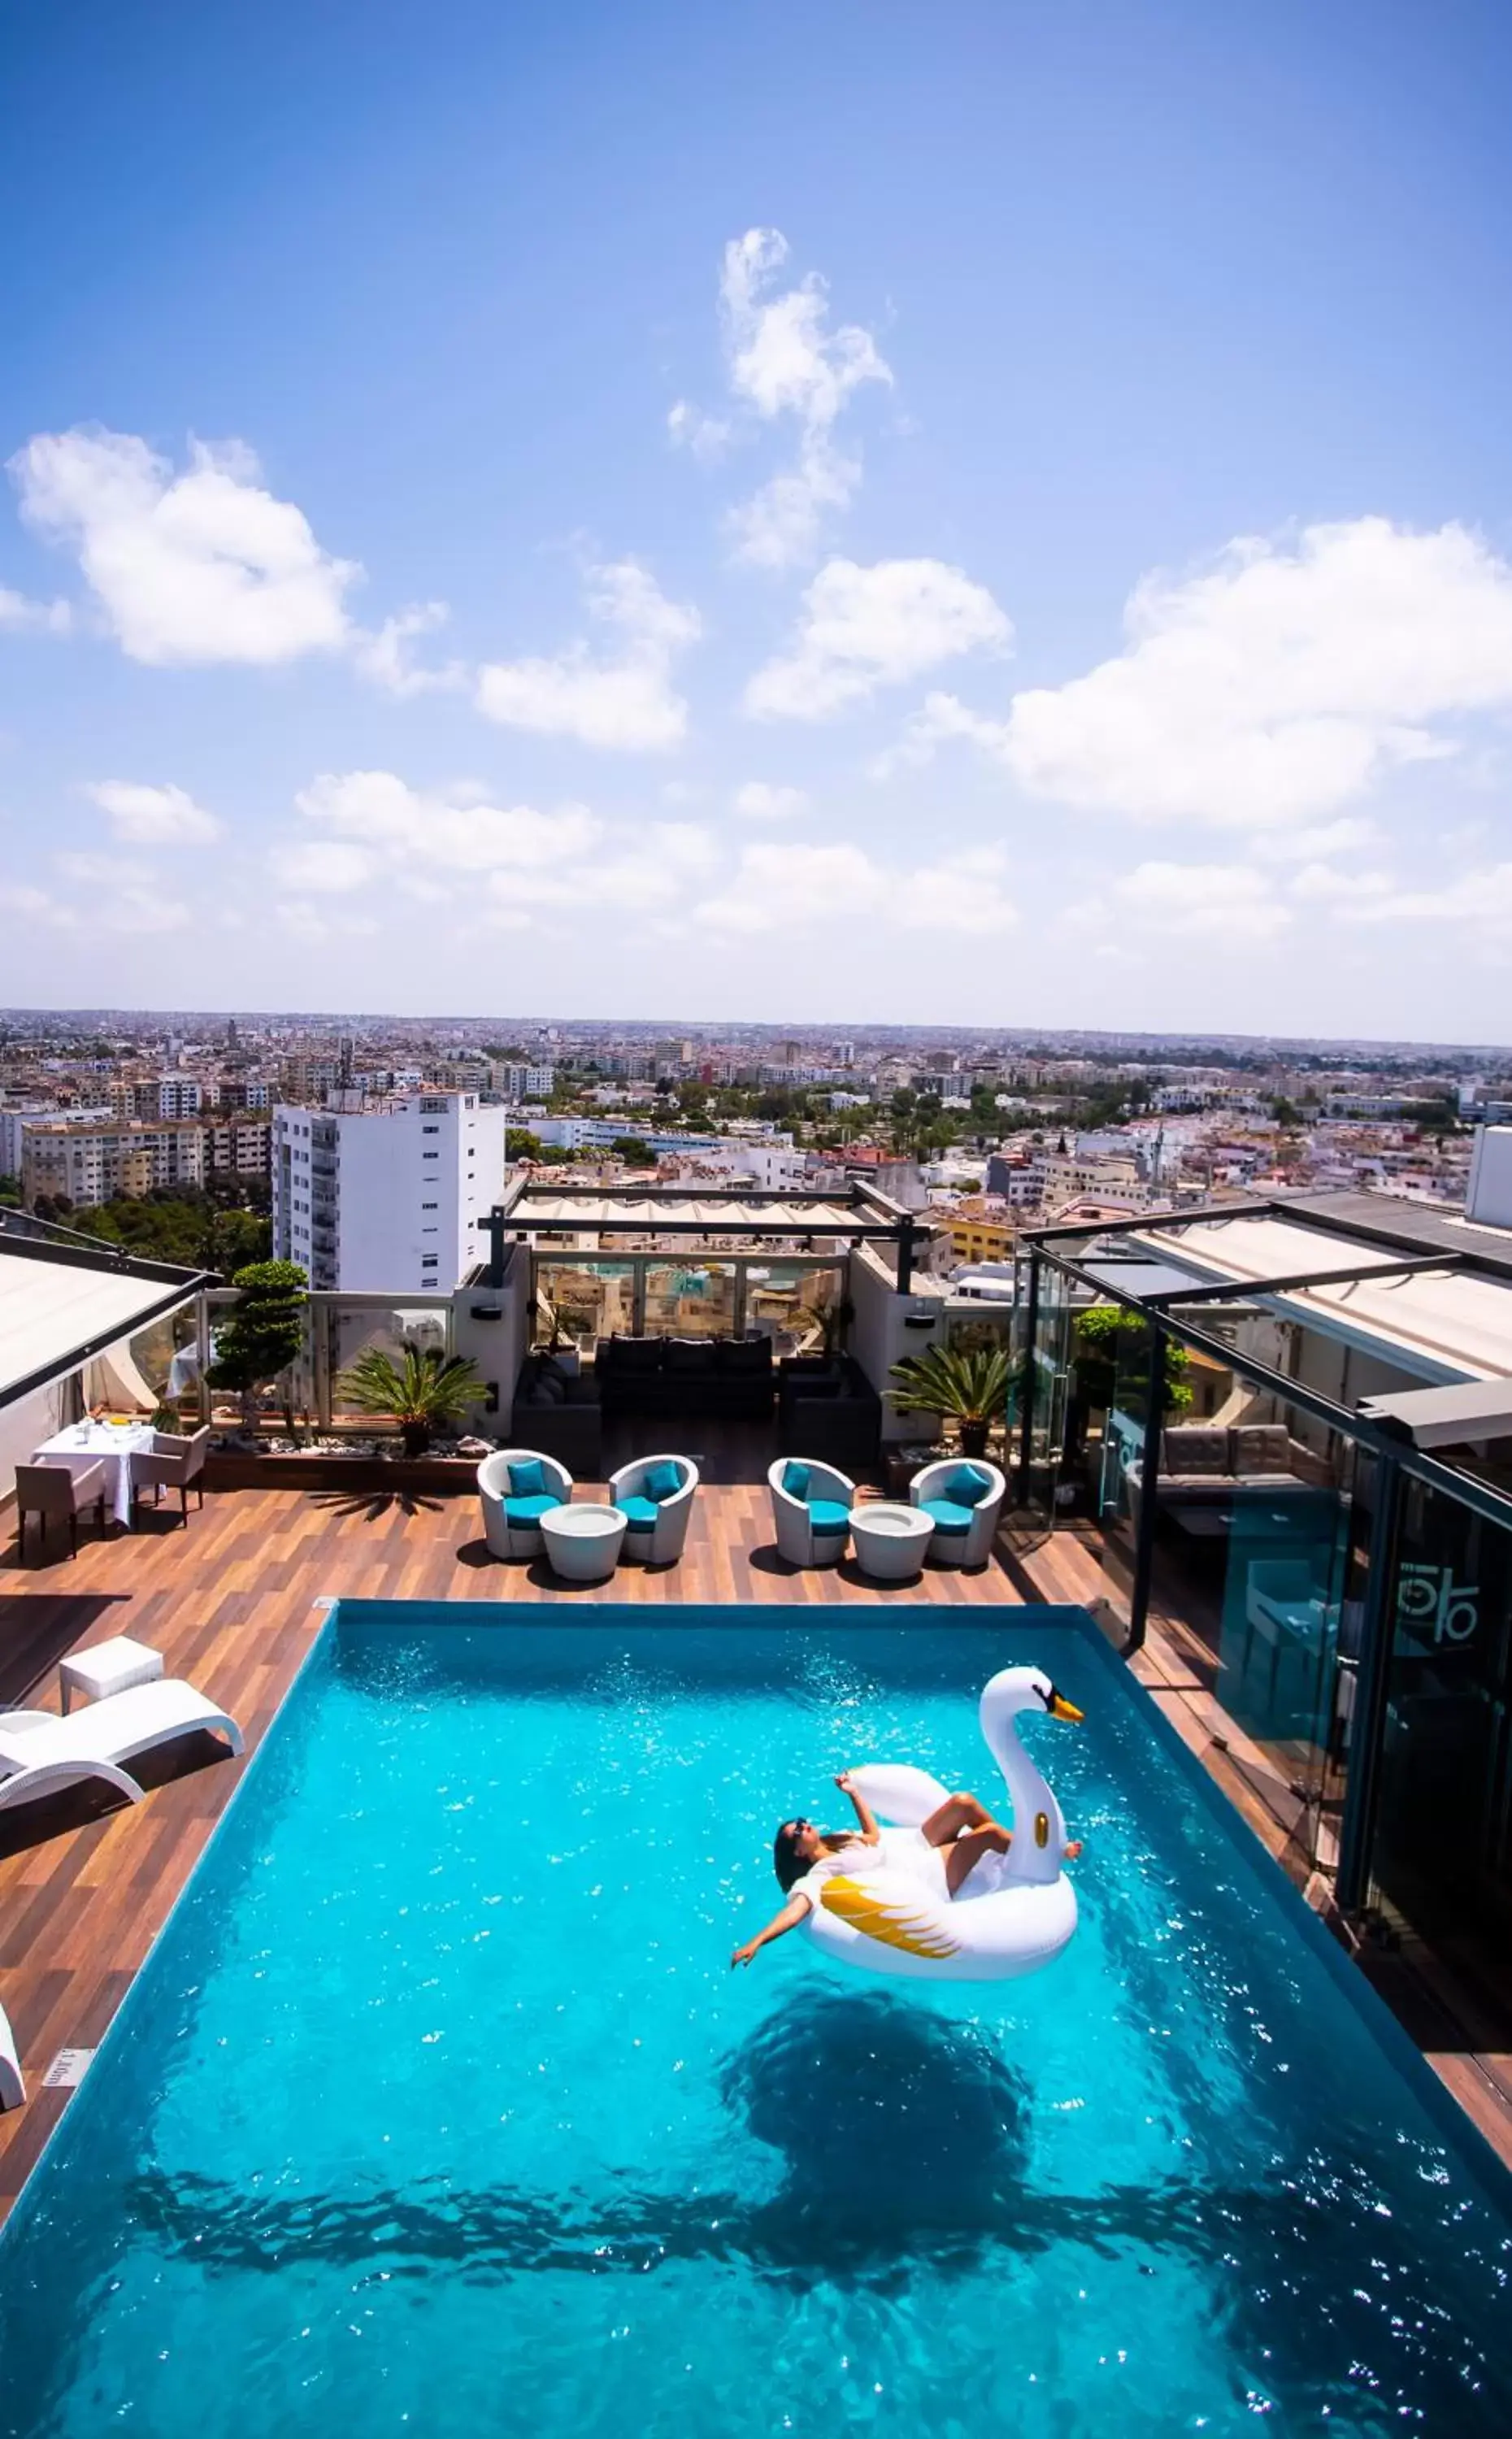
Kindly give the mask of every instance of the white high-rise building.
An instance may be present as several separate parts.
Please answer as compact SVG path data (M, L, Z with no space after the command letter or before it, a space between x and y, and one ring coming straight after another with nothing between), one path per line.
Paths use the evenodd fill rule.
M371 1105L319 1110L280 1105L273 1113L273 1237L275 1256L302 1263L313 1288L369 1292L424 1290L450 1291L488 1249L476 1224L504 1192L506 1112L499 1106L482 1106L473 1093L424 1091Z

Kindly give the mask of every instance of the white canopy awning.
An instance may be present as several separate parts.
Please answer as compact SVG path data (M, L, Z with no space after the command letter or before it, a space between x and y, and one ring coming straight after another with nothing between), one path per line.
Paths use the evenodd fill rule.
M0 1242L0 1407L71 1373L102 1350L189 1301L210 1275L116 1257L103 1248L97 1254L23 1238Z

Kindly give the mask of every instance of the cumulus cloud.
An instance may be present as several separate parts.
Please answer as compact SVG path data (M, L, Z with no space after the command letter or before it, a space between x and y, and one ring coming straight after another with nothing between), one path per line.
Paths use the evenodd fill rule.
M827 512L846 507L862 478L860 456L839 448L833 428L855 391L864 383L892 384L893 375L869 331L855 324L831 327L827 284L817 273L784 286L780 277L791 255L787 239L776 229L752 228L726 245L720 274L720 313L727 379L736 408L746 428L788 420L796 430L796 457L729 515L727 525L738 561L778 569L814 558ZM731 419L708 417L686 400L678 400L667 418L671 437L707 464L723 455L738 434Z
M0 584L0 632L37 632L62 635L71 631L72 619L69 605L61 599L45 604Z
M1130 930L1157 937L1198 937L1218 942L1259 941L1272 937L1291 922L1290 911L1276 894L1269 875L1240 863L1193 863L1149 861L1112 880L1104 892L1067 910L1066 922L1076 932L1128 935Z
M1250 852L1263 861L1302 863L1375 846L1381 835L1376 823L1363 816L1343 816L1330 823L1256 833L1250 843Z
M1210 567L1177 579L1157 573L1141 581L1126 608L1126 650L1066 685L1020 692L1004 721L986 720L948 694L931 696L908 740L917 757L952 736L971 739L1035 795L1147 821L1184 820L1258 829L1312 822L1331 814L1396 766L1454 755L1457 720L1512 704L1512 568L1458 524L1417 534L1375 516L1307 527L1292 541L1236 540Z
M222 833L222 824L176 785L156 786L111 780L87 785L84 792L108 817L116 839L139 846L208 845Z
M217 450L195 442L187 470L178 473L141 438L96 428L34 436L9 462L26 520L45 539L73 550L115 635L129 657L147 664L281 663L311 651L341 650L348 638L345 594L361 570L321 549L302 511L261 487L256 458L238 442Z
M808 801L805 792L793 786L754 781L743 784L736 792L734 802L736 811L745 819L768 822L784 821L794 817L806 808Z
M1512 861L1468 871L1433 888L1385 888L1363 898L1347 899L1339 910L1350 920L1361 924L1445 925L1479 946L1512 941Z
M469 671L456 660L433 668L417 664L412 649L417 639L443 626L451 614L447 604L438 600L411 606L385 620L375 632L353 630L352 657L361 674L400 699L424 692L458 690L469 683Z
M358 771L320 775L294 799L300 814L330 837L350 842L366 853L368 865L361 874L354 863L327 865L328 872L347 871L347 887L356 888L380 869L421 875L469 876L501 868L525 870L572 864L594 854L602 841L605 826L586 808L574 804L547 812L527 805L502 807L472 801L471 790L460 803L451 792L415 789L390 771Z
M648 571L631 560L592 568L588 577L588 607L594 618L621 636L618 652L599 658L580 640L557 656L487 665L478 672L477 707L493 721L540 734L571 736L595 748L638 752L665 751L679 746L686 732L687 705L671 685L675 658L700 637L702 624L696 609L668 600Z
M989 846L966 851L930 865L909 868L888 867L855 844L786 844L745 846L736 871L721 890L696 906L695 920L721 933L749 935L864 918L905 932L933 932L982 937L1005 933L1020 918L1002 887L1007 859L1001 848Z
M169 933L184 929L191 920L190 907L169 895L151 867L134 861L76 850L56 857L56 867L65 878L86 887L90 894L87 907L78 909L59 908L54 917L66 923L83 920L89 928L126 935Z
M910 680L952 658L975 650L1006 651L1012 642L1012 625L986 589L968 579L962 571L934 560L894 560L864 567L846 559L829 561L807 588L800 623L791 649L757 670L746 686L743 707L755 717L817 720L868 699L879 687Z

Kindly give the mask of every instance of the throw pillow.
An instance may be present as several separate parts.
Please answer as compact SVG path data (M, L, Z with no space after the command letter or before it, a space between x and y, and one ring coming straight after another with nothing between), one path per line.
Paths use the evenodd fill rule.
M683 1488L683 1477L678 1468L665 1459L649 1467L643 1479L642 1494L659 1504L676 1495Z
M961 1505L975 1507L983 1499L990 1487L987 1478L969 1465L962 1465L943 1484L943 1495L947 1500Z
M508 1468L511 1492L516 1498L542 1494L549 1490L541 1461L535 1457L524 1460L511 1461Z
M807 1500L810 1482L810 1468L806 1464L791 1462L786 1467L783 1477L783 1487L787 1493L798 1500Z

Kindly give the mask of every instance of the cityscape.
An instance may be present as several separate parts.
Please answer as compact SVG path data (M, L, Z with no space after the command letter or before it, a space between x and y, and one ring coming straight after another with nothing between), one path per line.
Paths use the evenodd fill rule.
M1128 2439L1512 2435L1512 10L1406 1L767 2L758 12L649 0L267 0L256 10L117 0L0 11L0 2439Z

